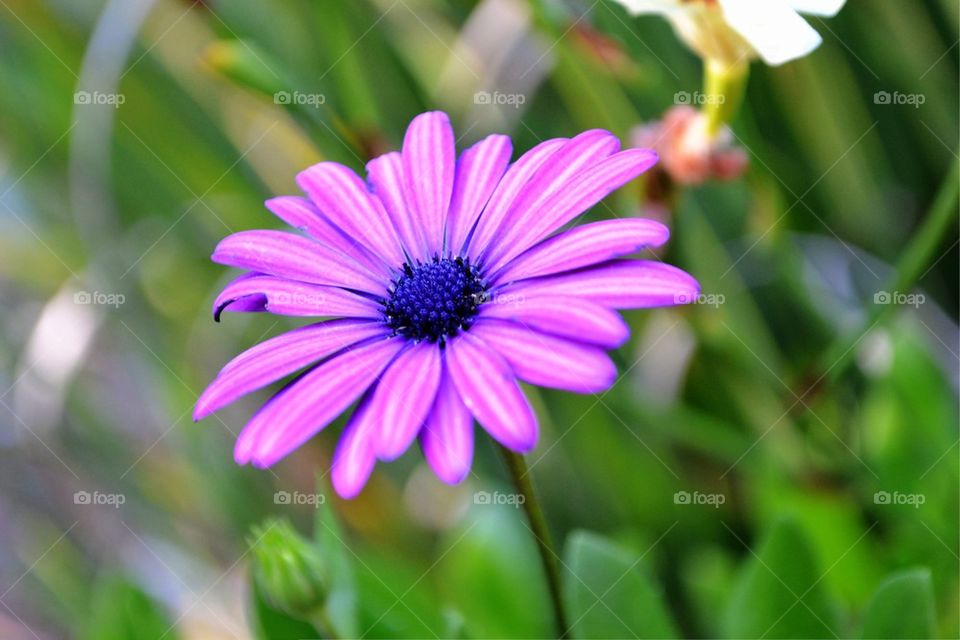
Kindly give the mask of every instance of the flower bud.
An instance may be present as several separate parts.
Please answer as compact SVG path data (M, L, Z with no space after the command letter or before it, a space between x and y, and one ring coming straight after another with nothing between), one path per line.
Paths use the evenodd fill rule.
M324 604L327 592L328 578L326 563L312 543L299 535L289 523L283 520L272 520L253 530L251 544L253 555L253 576L263 596L270 605L295 617L306 618L317 612Z
M709 179L732 180L743 174L748 164L746 153L734 144L732 133L724 126L714 134L710 134L708 116L687 105L674 107L667 111L662 120L649 123L635 129L632 134L632 146L653 148L659 153L661 160L660 170L664 171L675 183L687 185L698 185Z

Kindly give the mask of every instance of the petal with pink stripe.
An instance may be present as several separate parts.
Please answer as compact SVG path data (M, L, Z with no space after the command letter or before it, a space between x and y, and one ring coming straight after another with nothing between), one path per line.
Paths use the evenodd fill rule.
M481 306L480 318L496 318L512 321L539 331L574 340L611 348L620 347L629 337L629 327L616 311L587 300L573 297L555 296L527 297L504 294Z
M537 445L538 427L536 417L527 399L517 383L512 369L505 359L487 342L473 335L472 331L462 334L447 344L446 357L451 377L461 399L476 419L494 439L512 450L523 453L531 451Z
M561 189L553 193L549 199L542 200L533 208L527 210L527 215L522 222L510 226L508 233L503 236L489 262L489 268L495 271L534 244L598 203L611 193L653 166L657 160L656 152L645 149L630 149L611 156L585 169Z
M214 262L284 278L317 284L340 286L381 295L387 294L384 282L356 264L349 264L338 254L310 239L288 232L265 230L253 230L234 233L220 241L211 257Z
M457 162L454 186L446 230L446 251L451 254L459 256L467 237L508 167L512 151L512 145L509 137L502 135L491 135L477 143L462 153Z
M602 130L590 130L571 139L544 162L510 204L509 209L494 237L487 246L484 256L488 264L508 246L519 231L536 223L544 213L544 204L555 194L566 192L575 176L616 152L620 146L619 140L609 132Z
M471 468L474 444L473 417L461 399L451 378L449 371L445 370L439 386L434 404L420 433L420 441L424 456L431 468L440 480L448 484L457 484L466 478Z
M371 411L378 416L379 427L376 431L375 444L378 457L384 460L392 460L402 455L414 440L434 402L441 377L441 363L439 347L435 343L421 342L399 355L386 371L373 393L371 401Z
M280 315L323 317L348 317L379 318L380 314L377 304L368 298L334 286L316 285L255 273L248 273L239 277L225 287L215 300L213 307L214 320L219 321L222 311L261 312L265 311Z
M304 327L273 337L243 352L230 361L201 395L196 404L193 414L195 420L201 419L249 393L272 383L336 352L373 337L387 335L387 330L377 322L350 320L334 320Z
M389 217L381 202L369 192L364 182L349 168L334 162L321 162L299 173L296 179L298 184L317 206L324 216L349 237L357 238L376 255L381 256L389 265L400 265L403 261L403 255L399 240Z
M407 343L401 338L389 338L368 343L342 352L294 381L275 395L255 414L242 431L235 446L234 457L240 465L250 462L259 467L270 467L323 429L361 395L379 376L397 354Z
M393 223L405 252L413 259L425 260L428 255L427 246L416 215L406 201L405 189L406 189L402 155L398 152L389 152L367 163L368 181L375 197L381 201Z
M503 288L501 295L534 296L564 296L577 297L616 309L641 308L687 304L696 301L700 291L698 282L687 273L675 267L660 262L637 260L615 260L592 267L546 277L524 280Z
M403 143L402 156L408 204L412 207L422 228L430 254L439 253L442 246L444 226L449 208L454 181L455 167L455 140L448 116L444 112L434 111L418 115L408 126Z
M481 319L471 329L471 333L483 339L503 356L520 379L532 384L580 393L595 393L608 389L616 379L616 368L614 364L602 349L545 334L512 322L495 319Z
M567 231L546 240L529 249L507 264L504 269L492 278L494 284L503 283L576 269L637 252L646 248L662 246L669 237L669 230L662 224L652 220L632 218L620 220L609 220L583 225Z

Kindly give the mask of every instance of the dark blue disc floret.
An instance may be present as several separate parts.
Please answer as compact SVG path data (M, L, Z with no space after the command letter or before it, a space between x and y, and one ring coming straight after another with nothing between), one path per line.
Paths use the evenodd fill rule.
M465 258L435 258L431 261L420 264L404 264L401 274L395 281L390 295L384 304L384 316L387 323L396 333L417 341L424 340L443 343L445 339L468 327L476 313L478 307L486 298L485 286L478 270Z

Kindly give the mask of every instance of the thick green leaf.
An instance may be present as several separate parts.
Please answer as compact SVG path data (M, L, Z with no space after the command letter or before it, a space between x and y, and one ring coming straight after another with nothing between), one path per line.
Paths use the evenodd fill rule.
M440 553L445 554L436 569L437 583L442 586L441 601L462 613L471 636L479 638L504 637L528 638L548 636L553 633L549 601L537 552L522 510L503 505L477 504L468 512L460 526L448 532L440 544Z
M564 555L565 570L564 595L574 638L599 638L624 637L647 638L672 638L678 635L674 624L662 601L661 590L653 584L640 559L603 537L587 532L574 532L568 539Z
M725 624L726 637L735 638L818 638L839 636L834 612L823 589L821 571L817 566L810 544L799 525L791 519L781 519L772 526L757 551L751 551L736 583L726 611Z
M865 612L860 636L865 639L880 638L888 639L901 638L933 638L935 631L935 616L934 597L930 571L924 568L916 568L899 572L887 578L877 589L870 601Z
M161 637L174 640L179 636L176 632L175 625L165 610L136 584L120 576L107 576L99 581L95 589L90 615L86 621L83 632L80 637L84 640L156 640Z

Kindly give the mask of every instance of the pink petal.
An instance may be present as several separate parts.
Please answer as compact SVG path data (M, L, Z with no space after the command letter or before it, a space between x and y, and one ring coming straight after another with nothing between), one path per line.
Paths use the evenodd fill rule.
M484 251L484 261L491 265L491 259L504 249L505 238L511 237L521 230L537 223L540 217L547 214L543 206L555 194L565 192L575 176L619 150L620 140L605 130L590 130L572 138L542 164L513 201L498 230Z
M503 135L491 135L477 143L462 153L456 164L456 174L446 231L446 250L454 255L459 255L467 237L508 167L512 151L510 138Z
M201 419L249 393L274 382L312 363L359 342L379 335L386 336L388 331L379 323L367 321L347 320L334 320L304 327L273 337L241 353L228 363L198 399L193 414L195 420Z
M220 241L212 256L213 262L285 278L317 284L340 286L383 295L387 293L384 282L358 266L347 264L341 256L312 240L287 232L267 230L254 230L235 233Z
M297 183L309 196L326 218L348 236L359 240L375 254L382 257L389 265L400 266L404 260L403 252L389 216L379 200L370 194L364 182L349 168L334 162L321 162L297 174Z
M661 223L651 220L633 218L618 220L608 220L579 226L543 241L508 263L503 270L492 278L494 284L503 283L575 269L637 252L647 247L657 247L665 243L669 236L669 230Z
M494 298L480 307L480 317L510 320L533 329L558 336L611 348L620 347L629 337L630 329L617 312L592 302L578 298L557 296L530 297L505 295Z
M424 455L428 463L440 480L449 484L457 484L466 478L471 468L474 444L473 431L473 417L459 396L448 371L445 371L439 387L434 405L420 433L420 440Z
M405 200L405 180L402 157L399 152L391 152L380 156L367 164L368 180L375 197L381 201L393 223L406 253L413 259L425 260L428 256L426 242L421 231L418 219Z
M494 191L476 224L473 234L469 236L468 255L472 258L478 257L500 228L503 220L517 196L541 165L553 154L566 143L567 139L560 138L545 141L528 151L509 167Z
M538 427L536 417L528 401L518 385L510 365L491 345L474 335L472 330L448 342L446 350L446 359L451 377L463 402L481 425L499 442L512 450L524 453L531 451L535 447L538 435Z
M371 410L378 418L379 427L376 431L376 453L382 460L392 460L402 455L414 440L434 402L441 375L440 349L435 343L421 342L401 354L388 368L374 391L371 402Z
M442 246L444 225L449 208L453 188L455 167L455 140L448 116L444 112L435 111L420 114L408 125L403 144L402 155L408 204L416 214L426 239L428 249L433 253L439 253Z
M489 264L490 271L495 271L505 265L508 261L574 218L594 206L611 193L653 166L657 160L657 153L648 149L627 149L586 168L553 193L549 199L541 200L534 206L527 208L521 222L511 225L508 232L498 239L497 247L492 249Z
M235 446L234 457L240 465L252 461L257 467L267 467L278 461L308 440L333 420L373 383L388 364L408 342L398 337L369 343L343 352L297 379L275 395L256 413L240 434Z
M374 273L389 274L389 268L380 258L375 256L354 238L348 237L322 215L308 199L296 196L280 196L265 201L265 206L279 218L289 225L307 233L321 244L340 252L350 259L359 263Z
M675 267L660 262L637 260L615 260L592 267L567 273L521 281L503 288L497 295L538 297L555 295L577 297L616 309L668 306L694 302L700 293L699 284L687 273Z
M331 466L331 481L336 492L344 499L351 499L357 496L366 484L375 466L376 458L372 444L371 435L374 428L376 417L369 410L370 393L368 392L360 403L348 422L339 440Z
M377 304L369 299L338 287L311 284L249 272L239 277L225 287L213 303L213 317L218 322L222 311L267 312L282 315L324 317L350 317L379 318L380 314Z
M573 342L542 333L508 321L493 319L481 319L471 329L471 334L482 338L505 358L519 378L531 384L562 389L579 393L596 393L607 389L615 382L617 374L616 367L604 351L598 348Z

